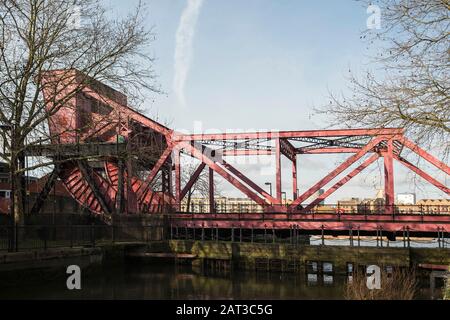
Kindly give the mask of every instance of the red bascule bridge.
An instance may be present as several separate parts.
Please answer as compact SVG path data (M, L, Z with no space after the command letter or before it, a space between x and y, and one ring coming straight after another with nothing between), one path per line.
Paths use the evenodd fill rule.
M442 237L450 231L450 212L425 213L418 209L401 213L394 204L394 162L397 161L445 193L450 196L450 188L437 180L405 158L405 148L410 150L449 176L450 167L427 152L404 136L403 130L394 128L327 130L208 134L184 134L174 131L130 108L124 95L98 82L91 80L90 84L69 98L66 105L52 113L53 90L45 90L44 95L48 103L49 127L52 138L52 144L32 147L31 154L53 158L57 163L33 208L36 213L57 178L61 179L70 194L81 204L95 214L108 218L114 214L168 214L172 226L195 229L199 228L226 229L236 228L257 230L270 229L311 233L329 232L336 233L347 233L351 230L372 233L383 231L392 235L410 232L419 235L437 235ZM381 157L384 161L385 201L381 211L371 212L361 210L351 213L335 210L326 212L316 209L324 200ZM325 154L348 154L348 158L307 190L297 195L297 159L306 154L321 156ZM262 155L275 157L275 194L271 195L226 160L238 156L258 157ZM252 200L258 210L249 210L245 213L228 210L217 210L214 205L214 175L219 175ZM209 171L209 209L202 213L181 212L181 203L204 169ZM289 159L292 164L292 178L293 202L288 205L282 203L281 157ZM188 181L183 186L181 177L183 168L182 155L196 158L200 164ZM335 182L318 197L305 204L318 191L333 182ZM77 71L71 71L74 79L81 76ZM59 77L57 71L50 73L50 77ZM58 95L64 95L66 89L58 90Z

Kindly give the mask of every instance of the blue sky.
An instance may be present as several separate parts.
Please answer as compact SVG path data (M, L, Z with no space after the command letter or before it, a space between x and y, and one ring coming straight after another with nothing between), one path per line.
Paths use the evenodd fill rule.
M200 121L204 130L217 129L221 130L240 129L293 130L322 129L327 127L326 117L313 115L313 107L327 103L329 89L334 92L347 91L346 77L350 69L357 72L368 67L370 47L360 39L361 32L365 30L368 15L361 3L350 0L321 0L316 1L296 0L203 0L192 38L192 55L184 88L185 104L181 104L174 89L176 35L180 21L187 4L188 0L146 0L150 12L146 20L149 27L154 25L157 38L150 49L157 60L154 66L158 83L166 95L149 95L145 105L147 113L174 128L192 131L195 123ZM299 165L300 188L313 184L329 171L341 157L322 158L305 157ZM330 200L351 196L372 197L382 181L376 166L372 172L351 182L345 191L337 192ZM406 171L398 170L398 192L415 191L426 197L436 197L444 195L426 187L422 192L406 180ZM105 0L113 10L113 14L122 14L132 9L139 1ZM256 181L262 184L269 178L259 176L258 171L245 167ZM290 174L286 169L286 191L290 194ZM288 169L289 165L286 160L283 164Z

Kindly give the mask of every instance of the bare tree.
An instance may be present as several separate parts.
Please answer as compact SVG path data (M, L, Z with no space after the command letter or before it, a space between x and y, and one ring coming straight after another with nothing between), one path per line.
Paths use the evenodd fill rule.
M186 195L186 211L189 212L191 204L192 197L196 195L200 197L205 199L209 199L209 174L207 169L204 169L200 174L198 178ZM197 169L197 165L193 162L188 162L184 168L181 175L181 181L183 185L186 185ZM221 196L220 187L220 183L214 178L214 196Z
M84 88L98 81L114 87L132 97L141 97L145 90L158 91L153 84L152 58L148 54L149 45L154 37L151 29L145 28L142 18L146 8L139 4L134 12L123 18L112 18L99 1L89 0L77 1L55 0L1 0L0 5L0 123L1 127L0 134L4 144L4 150L0 157L10 165L13 194L12 200L14 211L14 218L17 223L23 223L22 199L23 195L23 174L26 169L23 162L25 152L35 144L55 141L56 137L49 135L48 118L63 108L70 108L70 100ZM45 163L35 163L30 169L52 164L51 160ZM56 77L52 76L51 70L59 70ZM44 99L44 92L52 93Z
M379 69L366 71L364 76L359 77L351 73L349 78L351 95L338 95L331 93L331 103L317 111L333 115L333 124L361 125L369 127L398 127L405 128L407 133L419 143L438 146L443 157L448 157L450 149L450 102L449 98L450 80L450 19L449 14L450 4L449 0L383 0L373 1L363 0L364 5L378 5L381 13L381 30L368 30L361 36L371 44L379 44L380 52L375 55L373 61Z

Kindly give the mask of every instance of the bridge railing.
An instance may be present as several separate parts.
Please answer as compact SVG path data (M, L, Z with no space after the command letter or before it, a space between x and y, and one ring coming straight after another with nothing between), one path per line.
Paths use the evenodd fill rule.
M235 228L223 229L211 227L207 228L194 228L188 225L183 226L171 226L168 235L171 240L203 241L214 242L243 242L273 244L308 245L366 247L398 247L408 248L412 247L421 248L450 248L450 238L446 237L429 238L421 239L412 237L407 233L393 241L381 233L377 233L377 235L361 235L355 230L346 236L342 236L336 237L323 234L319 235L310 235L300 234L298 229L278 230L269 227L262 229Z
M283 214L287 212L291 213L332 214L370 214L374 215L393 214L400 215L404 214L433 215L450 215L450 204L446 205L386 205L378 203L372 204L368 203L358 204L329 204L317 205L309 209L308 204L299 205L294 210L288 210L289 204L275 205L260 205L252 203L216 203L211 211L211 206L207 203L193 203L188 206L184 203L173 206L173 211L180 213L194 213L205 214L209 213L222 214L231 214L238 213L242 214L249 213L262 213Z

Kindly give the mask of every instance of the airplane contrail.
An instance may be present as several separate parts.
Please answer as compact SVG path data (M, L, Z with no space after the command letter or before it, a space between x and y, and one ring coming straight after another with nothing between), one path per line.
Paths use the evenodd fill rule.
M174 70L175 70L173 88L179 102L182 106L186 106L185 94L184 90L186 81L193 55L193 42L195 34L195 29L199 14L204 0L188 0L187 5L182 14L176 35L176 40Z

